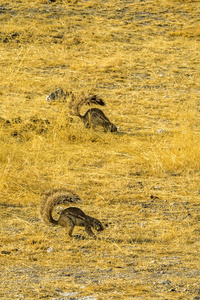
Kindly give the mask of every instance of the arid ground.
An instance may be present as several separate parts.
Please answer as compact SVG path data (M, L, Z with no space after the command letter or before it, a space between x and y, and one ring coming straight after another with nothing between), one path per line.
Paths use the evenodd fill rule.
M1 64L0 81L0 214L1 218L0 241L0 298L8 300L19 299L83 300L116 299L158 299L162 300L181 299L200 300L200 265L199 261L200 245L200 100L200 10L199 1L163 0L158 1L120 0L97 1L93 0L56 1L40 0L5 1L0 2L0 60ZM86 213L108 225L104 231L97 233L97 239L89 237L83 228L75 228L74 233L77 237L68 238L64 228L47 225L42 221L39 212L43 192L47 189L63 186L73 191L84 200L79 207ZM78 97L82 93L91 93L99 96L107 103L102 109L106 115L118 128L117 132L104 132L103 128L87 129L79 118L71 114L69 107L72 93ZM66 101L58 100L47 102L46 97L60 87L67 94ZM82 115L89 107L83 106L81 110Z

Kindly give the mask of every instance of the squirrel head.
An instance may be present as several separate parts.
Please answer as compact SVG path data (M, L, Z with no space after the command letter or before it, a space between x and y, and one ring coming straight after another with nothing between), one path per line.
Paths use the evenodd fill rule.
M103 231L104 229L104 228L102 224L99 220L95 219L93 221L93 228L97 231Z

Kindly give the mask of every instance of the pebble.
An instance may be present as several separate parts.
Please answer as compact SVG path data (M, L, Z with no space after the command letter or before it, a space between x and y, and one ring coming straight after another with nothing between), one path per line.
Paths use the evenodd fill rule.
M160 134L164 132L164 130L162 129L157 129L157 133Z
M164 284L171 284L171 281L167 279L167 280L162 283Z
M47 253L54 252L55 251L53 247L50 247L47 249Z

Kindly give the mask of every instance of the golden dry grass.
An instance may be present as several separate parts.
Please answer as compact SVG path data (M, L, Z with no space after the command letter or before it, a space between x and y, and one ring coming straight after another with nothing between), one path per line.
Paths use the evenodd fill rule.
M1 1L0 12L1 31L0 42L1 71L0 76L0 154L1 170L0 185L1 235L0 239L1 277L0 298L5 299L200 299L199 279L199 249L200 149L199 72L200 50L199 1L127 1L60 1L50 4L45 0L25 1ZM38 214L42 192L52 187L64 185L73 190L84 199L80 209L110 225L94 240L78 227L74 233L82 233L84 240L68 239L63 228L48 227L41 221ZM105 133L100 130L94 131L85 129L78 117L70 117L67 103L48 104L45 97L59 87L77 94L90 91L99 94L106 102L105 113L114 124L119 127L118 133Z

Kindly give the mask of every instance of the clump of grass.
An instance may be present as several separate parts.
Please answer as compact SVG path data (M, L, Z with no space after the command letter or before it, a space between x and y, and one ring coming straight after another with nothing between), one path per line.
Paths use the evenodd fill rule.
M192 38L198 38L200 35L200 26L196 24L192 25L189 26L183 28L185 29L175 31L170 33L170 36L178 36Z

